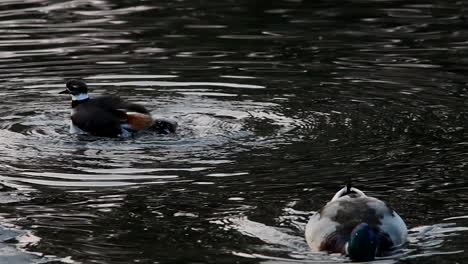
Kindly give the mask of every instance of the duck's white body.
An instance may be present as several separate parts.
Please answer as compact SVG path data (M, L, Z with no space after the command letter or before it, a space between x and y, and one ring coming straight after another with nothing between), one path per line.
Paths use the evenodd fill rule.
M314 251L323 251L347 254L347 247L353 228L362 223L367 223L378 234L379 238L383 240L382 245L386 245L377 248L377 256L385 253L389 248L403 244L406 240L407 236L407 226L399 215L382 201L376 198L367 196L361 191L355 188L351 188L349 195L346 187L336 193L334 197L318 212L311 217L306 227L305 237L309 246Z

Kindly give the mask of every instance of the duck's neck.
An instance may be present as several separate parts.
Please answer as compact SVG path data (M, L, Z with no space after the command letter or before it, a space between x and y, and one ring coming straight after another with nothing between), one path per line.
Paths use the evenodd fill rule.
M73 108L79 105L88 101L89 101L89 97L87 93L83 93L76 95L72 95L72 108Z

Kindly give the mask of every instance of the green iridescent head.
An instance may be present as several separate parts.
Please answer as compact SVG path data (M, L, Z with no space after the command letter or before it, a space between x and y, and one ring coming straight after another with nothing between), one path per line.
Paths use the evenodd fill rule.
M377 244L377 236L373 229L366 223L361 223L355 227L351 233L351 237L347 247L347 251L350 258L355 261L370 261L375 259Z

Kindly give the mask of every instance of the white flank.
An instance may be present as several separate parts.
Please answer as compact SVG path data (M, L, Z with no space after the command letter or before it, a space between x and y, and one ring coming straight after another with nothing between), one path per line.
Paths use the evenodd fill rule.
M337 223L331 220L330 218L321 216L319 212L318 212L312 216L308 222L306 227L305 236L307 242L309 246L312 250L317 252L320 251L320 247L323 241L325 241L326 237L332 233L336 230Z

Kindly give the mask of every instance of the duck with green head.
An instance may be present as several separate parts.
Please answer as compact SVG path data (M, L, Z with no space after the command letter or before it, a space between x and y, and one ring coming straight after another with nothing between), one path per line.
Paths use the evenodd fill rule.
M368 196L361 191L348 185L336 193L332 199L318 212L311 217L306 227L305 236L308 244L313 251L323 251L331 253L341 253L348 256L355 261L368 261L372 260L376 257L384 256L391 252L394 247L405 243L408 231L405 223L399 215L382 201L376 198Z

